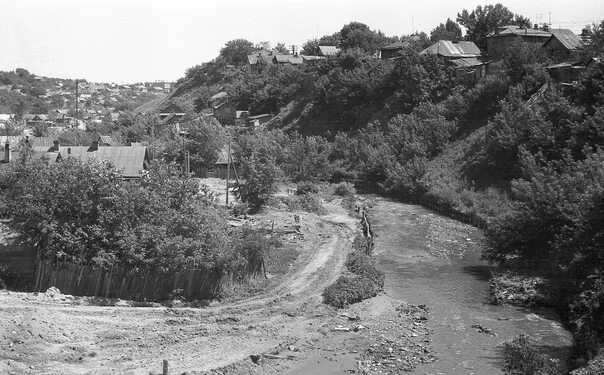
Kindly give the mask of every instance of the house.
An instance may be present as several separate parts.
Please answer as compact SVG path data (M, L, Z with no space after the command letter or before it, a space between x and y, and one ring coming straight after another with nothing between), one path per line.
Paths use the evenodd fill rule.
M242 127L243 127L247 124L247 120L249 116L249 111L236 111L235 122L235 126Z
M27 126L33 126L45 124L49 124L50 122L48 116L44 114L29 114L24 116L24 120L25 120Z
M273 58L273 63L281 65L289 64L292 65L299 65L303 64L304 61L302 57L298 55L274 55Z
M61 128L67 127L71 126L74 122L74 118L68 115L69 111L66 109L57 109L53 114L56 127Z
M569 59L577 57L577 53L588 39L588 32L585 28L580 36L567 29L553 29L551 37L542 45L547 50L550 55L559 59Z
M304 63L307 64L314 64L319 63L317 62L327 59L323 56L319 56L305 55L301 55L302 58Z
M14 114L0 114L0 129L5 129L7 125L13 125L16 123L15 116Z
M547 25L546 25L541 28L537 25L533 28L524 28L514 25L510 25L508 26L503 26L498 28L487 36L487 54L490 59L497 59L502 57L513 42L519 39L526 43L534 45L536 48L540 48L552 35L552 33Z
M336 56L340 53L340 49L334 46L319 46L319 56L330 57Z
M178 119L182 119L186 114L186 113L187 112L177 105L173 103L170 103L170 104L163 108L159 111L159 116L160 120L165 120L168 116L173 115L177 117Z
M217 105L213 106L213 110L212 115L223 125L235 125L236 111L236 106L229 101L224 101Z
M225 146L218 152L218 156L216 161L211 169L201 168L197 171L198 176L202 178L210 177L226 179L229 174L229 150L227 146ZM230 175L229 177L233 178L236 166L234 166L235 161L232 152L230 155Z
M458 80L462 80L470 78L479 78L487 74L484 64L480 59L481 55L481 51L473 42L465 41L451 41L441 40L420 52L420 55L430 54L439 56L445 60L449 66L453 67L455 71L455 76Z
M261 115L248 116L247 121L247 126L249 127L256 128L263 125L267 123L271 120L272 116L269 114L259 114Z
M479 58L481 55L481 51L473 42L465 41L451 41L441 40L421 51L419 55L424 55L428 54L441 56L447 59L468 58Z
M140 178L150 161L146 147L142 146L100 146L98 141L93 142L92 146L61 146L57 140L52 148L46 150L47 154L57 153L57 161L70 157L77 158L81 160L89 160L93 159L110 161L117 169L121 170L123 179L135 179ZM43 151L43 149L38 150L34 147L34 151Z
M410 43L407 41L403 42L399 41L385 46L380 50L380 59L389 59L400 55L402 51L410 47Z

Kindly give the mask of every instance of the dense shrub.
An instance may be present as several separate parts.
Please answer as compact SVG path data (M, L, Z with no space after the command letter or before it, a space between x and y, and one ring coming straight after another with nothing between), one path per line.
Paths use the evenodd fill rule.
M324 290L323 295L324 303L337 308L342 308L375 296L382 290L374 281L367 277L354 275L346 275L339 277L335 284L331 285Z
M313 193L318 193L318 187L312 182L308 181L304 181L297 184L296 193L298 195Z
M341 308L360 301L376 296L379 292L383 290L384 282L384 274L376 268L371 258L369 242L365 237L358 235L353 242L353 249L347 257L346 266L350 273L342 276L333 284L326 288L323 293L324 303L328 304L337 308Z
M554 375L559 374L557 362L549 357L540 353L532 347L528 336L521 335L510 342L504 343L505 373L512 375Z
M124 181L119 171L106 161L83 161L73 158L67 158L58 163L30 160L28 152L22 152L22 159L11 165L2 180L2 187L11 221L10 225L21 235L21 240L37 245L40 255L53 260L92 264L102 267L119 265L168 271L186 268L202 268L220 270L233 270L247 261L233 241L236 237L228 227L225 210L212 204L211 195L199 187L198 183L187 176L182 176L174 166L154 163L139 181Z
M354 196L352 195L356 194L356 190L353 184L346 182L341 182L335 186L334 191L335 194L343 197Z

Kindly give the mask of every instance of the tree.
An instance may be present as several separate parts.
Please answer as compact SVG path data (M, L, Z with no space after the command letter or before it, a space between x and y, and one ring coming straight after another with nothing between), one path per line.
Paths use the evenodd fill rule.
M462 38L462 33L461 28L458 23L453 21L448 18L445 24L442 23L433 30L432 30L430 34L430 38L432 42L436 42L440 40L453 40Z
M373 31L366 24L358 22L352 22L342 27L339 33L340 37L340 45L342 49L359 48L368 53L372 54L377 52L384 45L395 40L397 38L388 38L380 31Z
M283 43L279 43L275 46L274 51L280 54L290 54L291 52Z
M193 166L211 167L216 161L219 153L226 143L227 135L225 130L216 119L210 116L205 116L192 121L187 130L187 134L185 140L185 149L190 152L191 162Z
M254 48L253 43L245 39L236 39L228 42L225 45L220 51L220 55L226 60L226 64L235 65L239 65L245 63L247 60L247 55L253 54Z
M457 14L457 22L466 28L466 38L475 43L480 49L486 49L486 38L489 33L496 31L497 28L507 25L516 25L522 27L531 27L530 19L517 14L512 13L508 8L499 3L495 5L477 6L475 10L469 12L465 9L460 13Z

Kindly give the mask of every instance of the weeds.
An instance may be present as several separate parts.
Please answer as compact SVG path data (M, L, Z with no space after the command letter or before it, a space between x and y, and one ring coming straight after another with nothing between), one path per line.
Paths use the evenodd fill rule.
M510 342L504 343L505 373L511 375L554 375L559 373L557 360L553 359L546 355L539 353L531 344L528 336L522 334Z
M340 276L336 282L325 289L323 293L324 303L335 307L340 308L356 303L375 296L383 290L384 280L384 275L374 265L370 255L370 247L367 239L358 234L353 243L353 251L347 256L346 266L350 273L346 275Z

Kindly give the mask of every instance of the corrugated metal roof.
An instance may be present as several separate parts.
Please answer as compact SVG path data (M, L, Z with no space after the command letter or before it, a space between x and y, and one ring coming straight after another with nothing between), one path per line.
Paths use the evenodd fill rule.
M528 28L520 28L519 26L511 25L507 26L499 27L496 32L492 32L486 36L489 37L497 37L509 35L527 35L544 37L549 37L553 34L551 32L540 29Z
M557 29L552 31L552 37L544 44L546 45L554 38L558 40L565 48L572 51L579 49L582 45L583 41L581 37L570 30L566 29Z
M62 158L73 157L83 160L93 159L100 160L110 160L114 166L122 171L123 178L136 178L141 176L141 172L144 168L146 152L146 147L142 146L130 146L100 147L96 150L91 150L91 147L81 146L65 146L61 148L60 153Z
M277 63L282 63L301 64L304 62L303 61L302 57L298 56L290 55L275 55L274 58Z
M334 46L319 46L320 54L323 56L333 56L337 55L340 51L339 48L338 48Z
M323 56L317 56L307 55L303 55L301 56L304 61L312 61L323 60L326 58Z
M454 42L450 41L441 40L420 52L421 55L427 54L438 55L446 57L478 57L482 54L479 49L473 42L465 41Z

